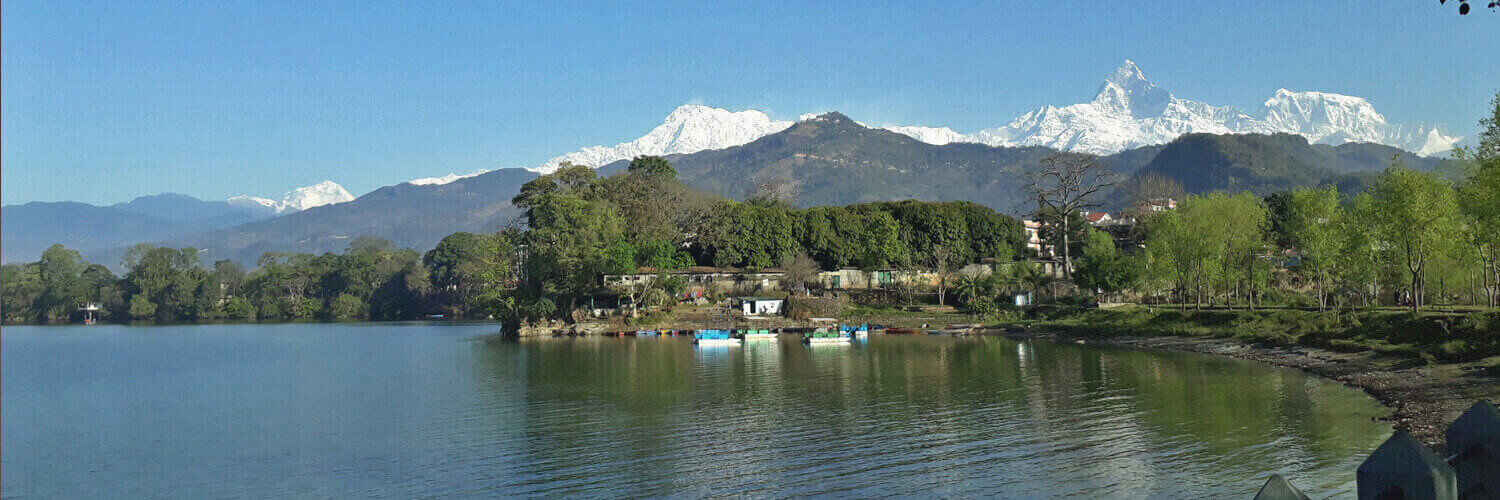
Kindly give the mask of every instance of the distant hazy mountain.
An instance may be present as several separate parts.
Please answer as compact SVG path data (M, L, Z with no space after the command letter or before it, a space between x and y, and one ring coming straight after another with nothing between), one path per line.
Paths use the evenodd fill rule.
M42 250L58 242L85 253L100 251L133 243L189 235L264 218L267 213L235 207L224 201L206 201L182 194L168 193L159 195L146 196L108 206L98 206L75 202L36 202L0 208L0 260L6 262L35 260Z
M400 245L426 250L443 237L457 231L493 231L514 220L518 213L509 203L521 185L539 175L523 169L500 169L442 184L418 185L406 183L381 188L347 202L318 206L286 214L273 219L252 222L194 235L163 240L161 244L173 246L192 246L201 249L206 260L228 258L252 263L264 252L311 252L342 251L352 239L365 234L386 238Z

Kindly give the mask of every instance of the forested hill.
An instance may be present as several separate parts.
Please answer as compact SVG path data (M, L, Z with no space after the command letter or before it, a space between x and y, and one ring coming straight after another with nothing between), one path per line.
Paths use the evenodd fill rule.
M1278 191L1300 187L1332 184L1345 193L1359 192L1368 187L1376 175L1391 165L1392 158L1399 154L1407 166L1420 170L1434 170L1450 160L1418 156L1393 147L1370 143L1348 143L1336 146L1310 143L1302 136L1290 134L1242 134L1222 135L1195 133L1182 136L1163 147L1136 175L1155 173L1177 180L1189 194L1216 191L1249 191L1262 196Z
M252 264L263 252L313 252L342 251L355 237L374 236L390 240L399 246L421 249L430 249L443 237L458 231L492 232L515 219L519 213L509 203L523 183L538 177L535 173L521 169L500 169L440 185L415 185L407 183L384 187L347 202L311 208L274 219L249 223L184 238L159 243L167 246L200 248L206 260L230 259ZM108 263L119 262L115 255L95 256L91 260ZM111 252L123 254L123 248Z

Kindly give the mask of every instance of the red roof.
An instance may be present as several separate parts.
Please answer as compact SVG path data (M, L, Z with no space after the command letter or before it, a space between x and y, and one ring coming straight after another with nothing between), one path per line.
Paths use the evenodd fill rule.
M1086 219L1090 222L1097 222L1108 216L1108 213L1100 212L1086 212L1084 215Z

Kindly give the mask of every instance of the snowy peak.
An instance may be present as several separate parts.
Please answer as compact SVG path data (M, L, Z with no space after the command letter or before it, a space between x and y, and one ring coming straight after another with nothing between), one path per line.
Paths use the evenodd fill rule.
M1310 141L1334 144L1349 142L1375 142L1409 150L1422 155L1440 154L1448 151L1462 138L1444 133L1435 126L1423 124L1403 125L1389 124L1365 98L1322 92L1296 92L1279 88L1253 116L1229 106L1215 106L1178 97L1147 79L1133 61L1127 60L1106 78L1091 101L1062 107L1045 106L1029 112L1003 126L974 133L964 140L998 146L1042 146L1100 154L1109 154L1136 147L1168 142L1185 133L1290 133L1306 136Z
M542 173L554 171L563 161L596 167L642 155L682 154L741 145L791 126L793 122L773 120L766 114L757 110L733 111L701 105L689 104L678 107L667 116L662 123L640 138L613 146L593 146L553 158L533 170Z
M314 207L350 201L355 198L340 185L330 180L324 180L316 184L294 189L286 193L281 201L251 196L236 196L230 198L226 201L232 205L241 207L267 210L277 214L308 209Z

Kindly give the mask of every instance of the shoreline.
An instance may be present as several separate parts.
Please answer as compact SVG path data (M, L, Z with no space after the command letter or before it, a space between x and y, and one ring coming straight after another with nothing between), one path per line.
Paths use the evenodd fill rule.
M1422 364L1417 360L1368 352L1342 352L1305 346L1277 347L1243 342L1232 339L1149 335L1084 334L1065 331L1014 332L988 326L982 334L999 336L1015 340L1045 340L1057 342L1092 343L1140 349L1210 354L1298 369L1363 391L1391 411L1387 420L1394 430L1406 430L1436 453L1446 455L1445 433L1447 425L1477 401L1483 399L1500 400L1500 376L1485 373L1487 364L1485 360L1456 363Z

